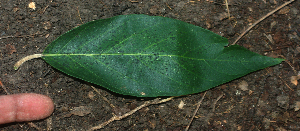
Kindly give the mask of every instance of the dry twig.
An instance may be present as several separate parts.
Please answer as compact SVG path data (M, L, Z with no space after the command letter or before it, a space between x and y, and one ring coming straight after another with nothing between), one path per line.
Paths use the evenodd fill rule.
M25 122L32 127L33 127L39 131L44 131L42 129L35 124L31 122Z
M112 122L116 120L120 120L126 117L131 115L137 111L141 109L150 105L163 103L169 101L173 99L175 97L171 97L164 99L160 100L159 98L149 101L147 101L142 105L132 110L121 116L116 116L115 114L112 118L105 122L97 126L95 126L89 129L90 131L100 129Z
M81 16L77 5L77 10L78 16L82 24L84 24L81 18Z
M228 2L229 1L225 0L226 7L228 15L229 21L230 19L230 13L229 9Z
M100 91L95 88L96 87L91 86L93 89L95 91L99 94L101 98L109 104L111 108L115 108L116 107L112 104L110 102L107 98L100 94L102 93L98 92Z
M222 98L224 94L223 93L214 101L212 111L213 113L215 110L215 106L218 101Z
M42 11L41 13L43 14L49 6L49 3ZM54 1L52 0L49 2L52 3Z
M0 37L0 39L13 38L19 38L23 37L27 38L28 37L32 37L36 35L39 35L37 34L31 34L33 35L29 35L19 36L6 36Z
M0 85L6 93L7 95L11 94L7 91L7 89L0 80Z
M291 0L278 7L264 16L258 20L248 28L234 41L232 45L234 45L247 33L256 25L263 20L269 16L273 14L277 11L284 7L285 6L293 2L295 0Z
M188 130L196 114L199 109L202 102L207 92L207 90L203 95L201 99L198 103L195 111L193 115L191 120L185 130L185 131L189 131Z

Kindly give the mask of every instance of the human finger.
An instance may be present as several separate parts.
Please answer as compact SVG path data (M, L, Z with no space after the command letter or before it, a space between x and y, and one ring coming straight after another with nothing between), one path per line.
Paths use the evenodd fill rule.
M0 96L0 124L3 124L13 122L19 122L37 120L45 118L51 115L54 109L54 105L52 100L47 96L39 94L31 93L24 93L20 94L6 95Z

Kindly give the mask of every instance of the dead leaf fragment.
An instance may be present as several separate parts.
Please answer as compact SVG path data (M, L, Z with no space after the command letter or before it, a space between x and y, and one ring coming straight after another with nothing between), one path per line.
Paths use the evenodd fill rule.
M245 91L249 90L248 87L248 83L247 82L243 80L243 81L240 82L238 86L241 90Z
M298 81L296 81L300 79L300 74L296 75L298 76L291 76L290 81L291 79L291 83L297 86L298 85Z
M35 10L36 9L35 2L30 2L28 6L29 8Z
M250 90L249 91L249 95L251 96L254 91Z
M10 44L7 44L5 47L7 54L11 54L10 55L14 53L15 52L16 52L18 51L14 48L16 47Z
M66 114L62 117L69 117L73 115L82 116L84 116L91 113L92 108L91 107L83 106L78 106L80 107L75 107L71 109L71 111L67 114Z
M94 100L95 95L93 91L89 91L88 96L89 99Z
M179 106L178 104L178 108L180 109L183 109L183 106L186 105L181 99Z
M296 112L297 111L300 109L300 101L296 101L295 104L295 108L294 106Z
M83 116L91 113L91 107L84 106L80 106L78 107L74 107L70 113L72 113L74 115Z
M289 106L289 96L285 95L279 95L281 96L277 96L277 99L276 97L278 104L278 106L284 109L287 109Z

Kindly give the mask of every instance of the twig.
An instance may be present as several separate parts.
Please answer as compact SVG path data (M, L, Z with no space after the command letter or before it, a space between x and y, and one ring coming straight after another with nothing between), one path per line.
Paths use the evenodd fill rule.
M7 95L11 94L7 91L7 89L6 88L0 80L0 86L3 88Z
M278 77L282 80L280 81L283 81L286 86L292 91L294 91L282 78L281 76Z
M228 1L226 0L225 1L226 7L228 15L229 21L230 19L230 13L228 5Z
M33 127L39 131L44 131L42 129L35 124L31 122L25 122L32 127Z
M222 98L224 94L222 94L214 101L212 111L213 113L215 110L215 106L218 101Z
M169 5L168 3L165 3L167 7L171 10L173 10Z
M24 38L29 37L34 37L36 35L42 35L37 33L35 34L28 35L16 36L6 36L0 37L0 41L1 39L12 38L19 38L26 37Z
M277 11L284 7L285 6L293 2L295 0L291 0L278 7L272 11L270 12L266 15L261 18L253 24L248 28L234 41L232 45L234 45L247 33L256 25L263 20L269 16L273 14Z
M185 130L185 131L189 131L188 130L196 114L199 109L202 102L207 92L207 90L203 95L201 99L198 103L195 111L194 112L194 113L191 120L187 126Z
M91 86L94 90L95 91L101 96L101 98L109 104L111 108L115 108L116 107L112 104L110 102L107 98L102 95L101 94L95 87Z
M49 3L43 10L41 13L43 14L45 11L49 6ZM52 3L54 1L52 0L49 2Z
M297 74L297 72L290 62L284 57L282 58L284 58L286 63L291 67L295 74Z
M269 34L270 35L266 35L264 32L263 34L271 43L272 44L274 45L275 43L271 35ZM272 51L272 47L270 47L271 49ZM267 42L267 44L268 44L268 43Z
M131 115L137 111L141 109L150 105L163 103L169 101L173 99L175 97L171 97L161 100L158 99L158 98L151 101L147 101L142 105L132 110L121 116L116 116L116 115L112 117L112 118L105 122L97 126L95 126L89 129L90 131L100 129L112 122L116 120L120 120L126 117Z
M134 3L138 3L140 1L136 1L130 0L130 2Z
M278 50L290 47L290 45L285 45L283 46L277 47L274 49L263 50L263 52L268 52L273 51L271 52Z
M84 24L81 18L81 16L77 5L77 8L78 16L82 24Z
M4 37L0 37L0 39L3 39L15 37L16 36L2 36Z
M285 85L292 91L294 91L282 78L282 77L278 75L278 76ZM295 72L296 73L298 73L294 70L293 66L290 65ZM267 69L266 69L269 74L271 72ZM289 64L288 60L285 60L285 62L287 62Z

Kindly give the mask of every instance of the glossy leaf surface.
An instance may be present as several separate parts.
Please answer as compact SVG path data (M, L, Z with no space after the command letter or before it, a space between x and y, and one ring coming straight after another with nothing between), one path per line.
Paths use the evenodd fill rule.
M220 36L208 30L174 19L155 16L139 15L122 15L106 19L93 21L78 27L64 34L50 44L45 50L43 54L43 59L52 66L65 73L72 76L101 86L119 94L143 97L170 96L177 96L201 92L209 89L247 74L254 71L278 64L283 60L281 59L276 59L260 55L252 52L238 45L223 47L228 45L227 39Z

